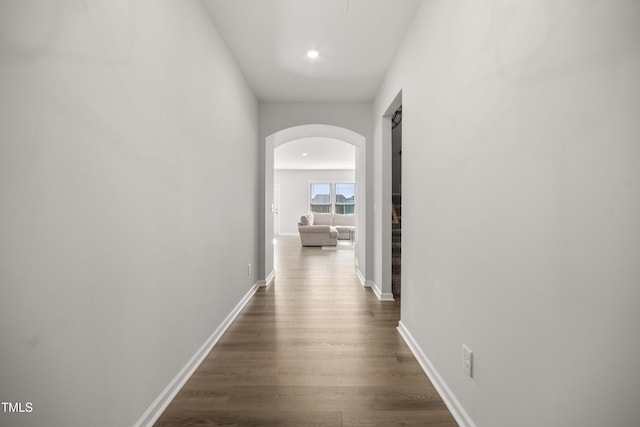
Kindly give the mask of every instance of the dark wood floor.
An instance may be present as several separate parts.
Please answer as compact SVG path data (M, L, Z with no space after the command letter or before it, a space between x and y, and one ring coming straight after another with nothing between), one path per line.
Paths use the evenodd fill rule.
M297 237L281 237L276 248L276 280L270 287L259 290L166 410L155 425L265 426L458 426L395 328L399 319L399 302L379 302L371 290L361 287L355 275L352 250L325 251L319 248L301 248Z

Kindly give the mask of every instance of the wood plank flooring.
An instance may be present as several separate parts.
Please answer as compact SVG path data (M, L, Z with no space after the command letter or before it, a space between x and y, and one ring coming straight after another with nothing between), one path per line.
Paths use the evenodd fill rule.
M301 248L298 237L281 237L276 246L276 280L269 288L260 289L158 420L157 426L385 426L458 426L395 328L399 320L400 302L379 302L371 290L362 287L356 278L352 250L325 251L319 248Z

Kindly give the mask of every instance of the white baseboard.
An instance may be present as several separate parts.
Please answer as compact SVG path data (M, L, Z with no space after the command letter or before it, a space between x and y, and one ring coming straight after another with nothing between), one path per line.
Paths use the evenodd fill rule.
M476 425L447 385L411 334L401 320L397 329L409 347L424 371L437 391L456 421L462 427L476 427Z
M394 301L393 295L392 293L384 294L379 290L377 286L374 282L370 280L366 280L362 274L359 269L356 269L356 275L359 281L362 286L367 288L371 288L376 296L380 301Z
M369 280L365 286L366 287L370 287L373 291L377 298L381 301L394 301L393 294L391 293L383 293L375 282L371 280Z
M272 270L269 274L265 279L266 280L261 280L257 283L261 287L266 287L270 286L275 278L275 270Z
M261 282L256 282L213 333L184 366L136 422L133 427L152 426L157 420L204 359L212 349L241 311L254 295L261 285Z

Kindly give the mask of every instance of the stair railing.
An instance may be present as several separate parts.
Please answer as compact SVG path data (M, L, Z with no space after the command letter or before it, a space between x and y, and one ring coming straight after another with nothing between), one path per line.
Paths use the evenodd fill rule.
M392 202L392 224L400 224L400 222L398 216L396 212L395 206L394 206Z

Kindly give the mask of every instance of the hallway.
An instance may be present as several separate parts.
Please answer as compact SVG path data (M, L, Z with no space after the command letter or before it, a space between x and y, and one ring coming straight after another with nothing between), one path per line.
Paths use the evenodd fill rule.
M354 274L353 250L325 251L319 248L301 248L297 236L280 237L275 252L276 280L269 288L261 288L159 419L156 425L323 426L456 426L455 421L396 330L400 312L400 301L380 303L370 290L362 287Z

